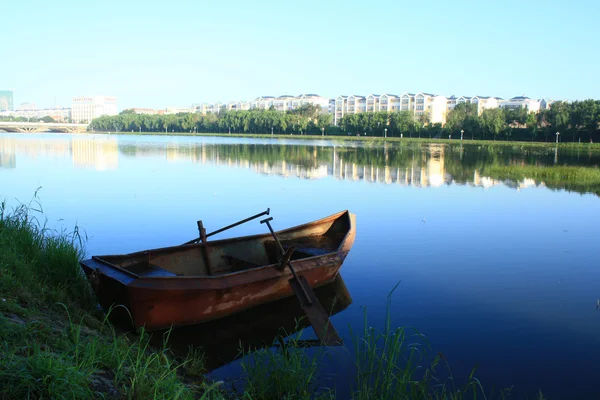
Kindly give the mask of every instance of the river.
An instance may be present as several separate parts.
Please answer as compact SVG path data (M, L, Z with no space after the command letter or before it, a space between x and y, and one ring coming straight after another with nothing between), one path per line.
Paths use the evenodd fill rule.
M595 305L600 295L597 242L600 235L600 200L593 184L580 185L576 182L547 182L525 178L503 180L485 173L493 166L579 166L597 170L600 154L583 148L515 147L407 143L395 144L322 140L247 139L243 138L64 134L0 134L0 197L10 205L31 200L36 190L49 226L71 229L77 224L87 234L87 254L111 254L179 244L198 236L196 222L200 218L209 232L270 207L273 227L280 230L347 209L357 215L357 239L340 272L353 302L331 318L343 338L349 340L348 325L360 331L365 307L371 327L384 327L386 298L395 285L400 282L392 297L392 325L412 326L428 337L432 355L442 351L456 377L465 376L477 365L476 376L487 389L513 386L512 398L532 398L540 388L549 399L600 398L595 368L600 356L600 312ZM264 226L255 221L218 235L224 237L266 232ZM347 356L334 351L340 358L328 367L339 375L347 374ZM233 364L215 370L216 377L237 373L240 368Z

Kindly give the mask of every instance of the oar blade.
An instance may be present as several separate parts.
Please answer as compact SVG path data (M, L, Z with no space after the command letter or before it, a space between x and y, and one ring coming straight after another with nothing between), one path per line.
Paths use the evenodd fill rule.
M295 278L288 281L300 303L306 315L322 345L327 346L339 346L343 343L333 325L330 321L328 315L322 306L308 282L303 276L299 276L297 281ZM305 299L304 293L302 287L310 299L312 304L308 304Z

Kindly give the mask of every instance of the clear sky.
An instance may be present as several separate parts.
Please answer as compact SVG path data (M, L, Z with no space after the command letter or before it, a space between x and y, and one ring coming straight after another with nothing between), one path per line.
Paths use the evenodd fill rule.
M70 106L72 95L116 95L119 108L136 107L164 108L168 106L186 107L197 102L249 100L260 95L315 93L328 97L346 94L429 92L444 95L491 95L505 98L523 94L536 98L568 99L600 98L600 22L600 0L475 0L437 0L421 1L389 0L217 1L196 1L79 0L29 1L5 0L0 8L0 89L14 89L15 104L34 102L40 107L57 105Z

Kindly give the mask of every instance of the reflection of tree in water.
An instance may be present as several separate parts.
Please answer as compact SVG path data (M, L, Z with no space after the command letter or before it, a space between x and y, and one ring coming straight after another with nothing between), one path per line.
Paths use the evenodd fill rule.
M213 163L233 162L271 168L273 173L282 173L281 165L293 166L304 172L326 167L329 175L343 178L364 179L386 182L396 182L414 185L437 185L445 183L478 184L477 176L486 176L496 179L520 181L526 178L532 178L549 186L584 192L598 192L592 187L600 182L600 176L596 178L597 166L600 161L600 153L574 148L560 149L557 154L553 148L545 147L495 145L443 144L421 144L411 143L378 144L351 146L338 145L334 146L242 143L230 144L184 143L128 144L120 145L119 151L123 154L135 156L164 155L171 159L177 159ZM555 173L557 167L580 167L578 172ZM344 172L339 169L351 166L351 170ZM386 177L374 180L374 175ZM547 173L533 173L543 170Z

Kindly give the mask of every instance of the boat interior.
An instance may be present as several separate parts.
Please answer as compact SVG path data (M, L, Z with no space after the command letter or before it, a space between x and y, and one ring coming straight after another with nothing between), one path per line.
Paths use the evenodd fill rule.
M99 256L95 258L141 277L204 276L212 276L228 274L278 263L282 255L273 237L269 234L259 235L220 240L205 243L176 246L121 255ZM291 246L295 247L290 260L298 260L336 252L343 242L351 227L349 212L343 212L333 216L307 224L277 232L277 235L285 251Z

